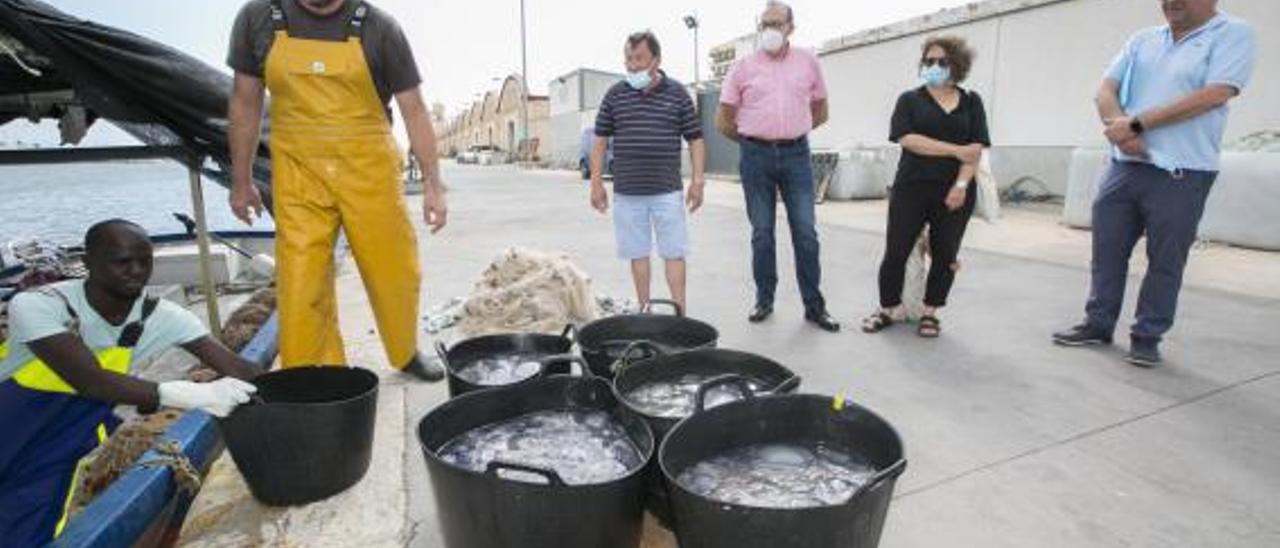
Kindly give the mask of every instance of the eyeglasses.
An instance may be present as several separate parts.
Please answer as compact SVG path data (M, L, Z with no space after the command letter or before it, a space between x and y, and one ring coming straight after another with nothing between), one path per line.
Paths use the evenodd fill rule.
M921 65L926 67L935 66L935 65L941 68L950 68L950 61L946 58L939 58L927 57L921 60Z
M763 31L764 30L769 29L784 30L787 24L787 21L761 21L759 24L759 30Z

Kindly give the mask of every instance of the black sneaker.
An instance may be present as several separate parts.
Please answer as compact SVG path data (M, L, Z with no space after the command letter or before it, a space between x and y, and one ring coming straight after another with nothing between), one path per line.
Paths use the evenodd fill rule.
M1078 346L1107 345L1112 344L1113 338L1111 333L1092 327L1086 323L1082 323L1067 330L1059 332L1053 334L1053 340L1056 344L1073 347Z
M418 352L405 367L401 368L401 372L416 378L419 380L432 383L437 382L443 379L445 375L444 369L438 358L429 358Z
M1130 350L1126 356L1125 361L1133 365L1146 368L1151 368L1159 366L1162 362L1162 358L1158 346L1158 342L1148 339L1132 338Z

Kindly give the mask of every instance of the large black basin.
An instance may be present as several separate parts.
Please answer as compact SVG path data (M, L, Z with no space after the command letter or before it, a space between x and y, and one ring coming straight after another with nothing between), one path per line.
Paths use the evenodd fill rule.
M254 379L260 401L240 406L219 424L231 455L254 497L265 504L276 506L305 504L323 499L343 491L360 481L367 471L371 458L377 405L378 377L368 370L348 367L298 367L266 373Z
M510 466L492 467L482 473L450 465L439 457L439 450L457 436L474 429L543 410L604 410L621 422L646 463L652 457L655 446L652 434L643 420L623 412L607 381L598 378L554 375L499 388L477 391L452 399L428 413L419 423L418 435L430 477L445 545L451 548L635 548L640 541L645 484L643 465L610 482L582 485L567 485L552 471L540 471ZM539 483L521 481L498 474L504 469L536 473L546 481Z
M582 356L597 376L612 378L614 374L613 368L631 344L637 341L648 341L668 352L675 352L699 348L715 347L718 341L718 331L712 326L704 322L684 316L683 310L675 302L654 299L643 313L612 316L591 322L582 327L578 334L577 342ZM652 307L657 304L668 305L674 309L675 315L653 314Z
M740 400L699 412L679 423L662 444L659 461L670 487L677 534L681 548L875 548L879 542L897 478L907 466L900 439L890 424L863 407L824 396L810 395L785 395ZM725 452L755 445L777 443L817 443L863 457L876 471L873 477L843 504L794 509L752 507L708 499L689 490L676 479L689 467Z
M643 385L656 382L669 382L691 374L709 378L709 383L739 385L745 381L760 386L761 392L784 393L797 389L801 378L780 364L762 356L729 349L705 348L670 354L656 348L649 348L648 352L656 357L632 363L628 357L624 356L613 382L615 396L632 412L646 420L660 446L668 433L683 418L651 415L627 399L627 394ZM648 470L649 492L646 506L664 526L671 527L672 518L669 500L669 489L655 458ZM648 343L642 341L634 344L627 354L639 354Z
M528 333L487 335L468 339L459 342L447 349L441 343L437 347L437 352L442 360L448 374L448 389L452 398L472 391L493 387L470 382L459 375L457 372L478 360L492 357L517 353L544 357L561 356L569 353L572 349L574 328L570 324L560 336ZM545 365L540 373L533 378L551 374L570 374L569 362L562 360L557 360Z

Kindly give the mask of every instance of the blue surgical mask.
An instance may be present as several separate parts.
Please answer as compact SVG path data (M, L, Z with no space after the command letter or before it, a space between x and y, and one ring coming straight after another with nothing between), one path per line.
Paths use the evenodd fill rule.
M919 75L922 81L929 87L940 87L946 84L950 80L951 74L949 68L945 68L935 64L921 67Z
M635 72L627 72L626 81L630 87L636 90L643 90L648 88L652 83L652 77L648 69Z

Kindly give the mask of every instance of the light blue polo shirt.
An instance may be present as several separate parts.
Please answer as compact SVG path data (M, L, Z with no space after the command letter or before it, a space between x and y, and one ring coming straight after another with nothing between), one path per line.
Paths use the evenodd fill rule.
M1252 28L1241 19L1220 13L1207 23L1175 43L1169 26L1146 29L1133 35L1105 73L1105 78L1119 83L1121 106L1131 116L1169 105L1212 84L1230 85L1241 93L1249 82L1256 60L1256 41ZM1196 117L1148 131L1144 136L1153 164L1169 171L1180 169L1218 172L1221 148L1229 111L1225 104ZM1128 156L1114 148L1113 155L1117 160L1148 161Z

